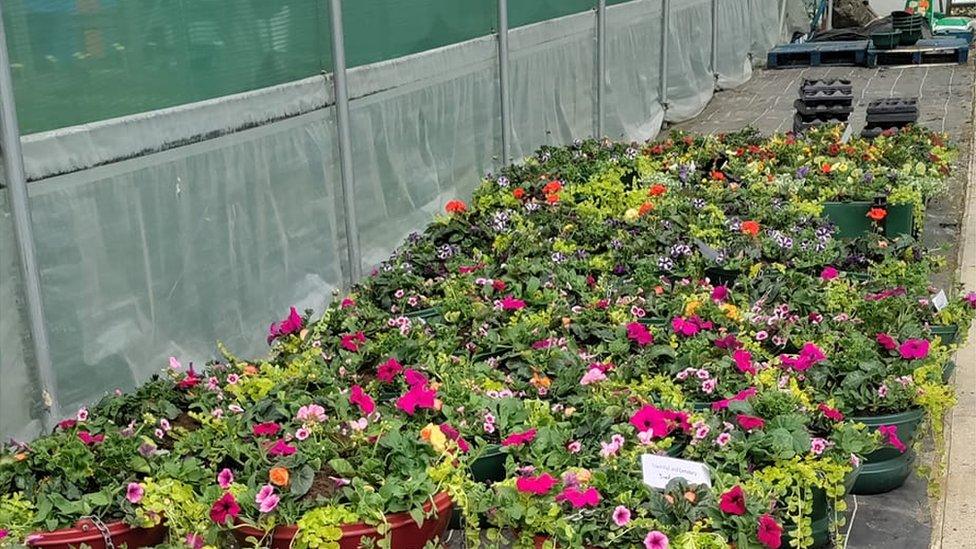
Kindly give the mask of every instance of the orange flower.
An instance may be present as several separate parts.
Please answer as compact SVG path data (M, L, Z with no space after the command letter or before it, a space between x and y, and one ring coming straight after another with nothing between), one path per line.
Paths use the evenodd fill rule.
M659 285L654 288L655 295L663 295L665 291L663 287L664 286Z
M253 375L257 375L259 371L258 368L253 365L248 364L244 366L243 370L243 374L249 376Z
M877 222L883 220L887 215L887 211L883 208L876 207L872 207L865 216Z
M640 207L638 212L640 216L645 215L649 213L654 210L654 205L645 201Z
M823 174L828 174L831 172L832 168L830 164L829 163L825 163L821 166L821 170Z
M710 173L712 179L718 181L725 181L726 177L724 173L723 172L718 170L715 170Z
M288 470L283 467L275 467L269 470L269 479L272 484L282 487L288 484L290 476Z
M18 462L26 460L28 456L26 452L20 452L22 453L15 454L14 457L15 461L19 461Z
M547 195L555 194L561 191L562 185L559 181L553 180L548 183L543 187L542 192Z
M559 200L559 196L556 192L552 194L547 194L546 197L546 201L550 204L554 204L558 202Z
M662 184L655 184L650 187L648 195L653 196L661 196L666 192L667 188Z
M748 221L744 221L741 225L741 229L743 233L748 234L752 236L757 236L760 230L760 226L758 222L750 220Z
M464 201L458 200L451 200L446 204L445 209L448 214L462 213L467 210L467 206Z
M432 433L434 426L431 424L426 425L420 432L421 439L425 441L430 441Z
M525 190L523 188L519 187L515 189L514 188L513 195L516 199L521 199L523 198L525 194Z
M530 383L537 388L549 388L551 384L551 380L543 374L541 374L537 371L534 371Z

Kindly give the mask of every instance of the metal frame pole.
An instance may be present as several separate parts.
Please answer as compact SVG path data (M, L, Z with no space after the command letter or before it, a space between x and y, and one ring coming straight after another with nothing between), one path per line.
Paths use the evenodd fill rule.
M330 0L333 59L333 79L337 119L338 142L340 157L340 172L343 197L345 229L347 240L347 249L351 283L358 281L362 273L361 253L358 230L356 219L354 194L355 184L352 159L348 89L346 75L346 65L341 0Z
M782 39L784 38L784 31L787 2L786 0L780 0L779 19L778 31L780 35L779 38ZM790 38L786 37L788 39Z
M826 26L826 30L833 30L833 21L832 23L833 15L833 0L827 0L827 9Z
M11 203L12 218L25 290L29 331L31 336L38 379L42 387L44 403L48 414L44 421L45 427L49 429L60 416L60 407L57 399L56 382L50 355L48 336L44 316L41 288L32 229L26 177L23 161L12 79L1 2L0 5L0 145Z
M718 25L717 21L718 17L718 0L711 0L711 41L710 64L710 70L716 80L718 79L717 66L717 53L718 31Z
M607 9L606 0L598 0L596 13L597 17L597 85L596 96L597 100L596 127L596 137L601 139L604 135L605 105L605 93L607 73L606 58L607 39L606 24Z
M661 69L659 95L660 101L666 113L668 107L668 98L667 94L668 86L668 38L670 23L670 12L671 0L662 0L662 19L660 57L660 67Z
M512 126L510 107L509 72L509 43L508 0L498 0L498 44L499 66L500 108L502 131L502 162L507 165L511 162L511 148Z

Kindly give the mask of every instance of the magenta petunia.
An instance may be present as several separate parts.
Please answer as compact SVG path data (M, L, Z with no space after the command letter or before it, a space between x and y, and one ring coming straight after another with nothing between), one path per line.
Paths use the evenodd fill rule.
M725 301L728 297L730 293L729 289L723 285L718 286L714 287L711 293L711 299L716 302L721 302Z
M631 340L635 342L638 346L643 347L652 344L654 340L653 334L642 324L638 322L631 322L626 326L627 333L627 337Z
M93 435L87 431L81 431L77 433L78 438L87 446L93 446L99 444L103 442L106 437L102 434Z
M969 292L962 298L971 308L976 308L976 292Z
M721 338L714 339L714 345L718 348L728 350L734 350L738 349L742 347L742 343L733 334L729 334Z
M740 485L735 485L721 495L719 508L722 513L740 516L745 514L747 510L744 492Z
M265 422L253 426L252 429L253 434L258 437L269 436L274 436L281 430L281 426L277 423L273 422Z
M240 507L233 494L229 492L225 492L222 497L215 501L210 510L210 517L212 521L220 525L225 525L229 518L236 518L240 512Z
M741 391L731 398L723 399L712 404L712 410L717 411L727 409L730 403L733 402L745 401L756 395L757 390L754 386Z
M821 272L820 278L826 281L832 280L838 277L839 273L835 267L831 266L825 266Z
M501 441L501 445L506 447L523 445L531 443L536 438L537 431L534 427L523 432L511 434Z
M904 359L911 360L923 359L928 356L930 343L926 340L922 339L907 339L899 347L900 356Z
M536 476L527 476L519 477L516 481L516 488L519 492L537 495L546 495L558 481L554 477L547 473Z
M403 366L398 362L396 358L391 358L379 366L378 365L376 377L383 382L390 383L404 370Z
M375 411L375 403L371 397L358 385L353 385L350 390L349 402L358 406L360 410L363 414L368 415Z
M437 390L428 389L425 384L419 384L412 385L408 391L398 399L396 404L397 408L412 416L418 408L423 409L431 409L435 407Z
M690 427L687 425L688 417L686 413L659 409L649 404L644 406L633 414L630 419L630 423L636 428L639 433L648 433L655 438L663 438L669 435L677 428L686 430Z
M738 370L743 373L756 374L756 369L752 361L752 356L750 352L742 349L737 349L732 356Z
M411 387L419 385L425 385L428 383L428 379L421 373L416 370L412 369L406 369L404 373L404 377L407 384Z
M630 510L626 507L622 505L619 505L613 510L612 517L613 520L616 525L621 527L626 526L630 522L631 518L631 514Z
M898 348L898 342L890 335L886 333L880 332L876 334L876 340L879 345L890 352Z
M232 471L228 468L224 468L219 472L217 476L218 484L222 489L227 489L234 481L234 476Z
M655 530L648 533L645 537L643 543L645 549L669 549L669 539L667 535L659 531Z
M884 425L878 427L878 431L881 433L883 438L886 443L894 447L902 453L907 452L907 447L899 437L897 427L893 425Z
M500 300L502 309L508 311L517 311L525 308L526 304L523 300L515 298L509 294Z
M741 428L747 431L750 431L763 428L766 422L761 418L754 416L743 414L738 414L736 417L736 421Z
M361 331L350 334L343 334L340 338L340 344L343 349L352 352L357 352L362 344L366 341L365 334Z
M830 407L825 404L821 403L818 408L827 418L837 422L844 421L844 415L840 411Z
M142 499L145 493L145 488L140 484L135 482L131 482L127 485L126 492L126 498L130 503L134 504L138 504Z
M600 501L600 495L596 488L591 486L582 492L578 487L565 487L555 498L555 502L569 502L574 508L579 509L585 507L596 507Z
M764 514L759 519L757 534L757 538L762 545L769 549L779 549L782 543L782 534L783 530L782 526L778 524L772 516L768 514Z
M279 439L273 444L272 444L268 450L268 455L279 456L289 456L294 454L297 452L297 448L288 444L285 440Z
M267 339L267 343L270 344L275 340L281 337L300 332L303 327L304 323L301 317L295 307L291 307L288 317L277 323L272 323L269 328Z

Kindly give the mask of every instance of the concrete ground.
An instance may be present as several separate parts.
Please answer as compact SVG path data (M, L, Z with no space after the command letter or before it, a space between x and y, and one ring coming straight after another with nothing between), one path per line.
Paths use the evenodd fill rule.
M919 97L919 124L948 133L961 150L946 194L929 202L924 238L929 247L941 247L947 260L947 268L933 283L947 289L962 278L968 289L976 291L976 189L972 175L974 67L971 61L968 65L938 65L882 68L840 67L758 71L747 84L736 89L719 92L699 116L675 127L701 133L732 131L751 125L766 134L791 130L796 93L803 78L846 78L852 80L857 100L851 122L856 133L863 128L868 101L886 97ZM903 487L887 494L850 498L848 549L920 549L928 547L951 549L976 548L976 458L972 455L976 444L976 334L971 334L969 348L959 353L956 379L959 402L948 421L948 478L942 480L942 498L932 500L927 496L927 481L913 474ZM963 213L969 188L967 224L963 230ZM960 237L964 235L967 245L960 255Z

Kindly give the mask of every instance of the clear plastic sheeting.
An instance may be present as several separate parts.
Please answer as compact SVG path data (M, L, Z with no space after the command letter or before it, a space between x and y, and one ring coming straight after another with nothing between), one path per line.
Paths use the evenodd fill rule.
M245 92L31 135L24 139L33 225L59 405L69 411L117 387L128 389L165 367L171 354L186 362L214 359L218 340L241 356L260 357L266 348L263 331L293 305L320 313L335 291L348 287L347 252L331 76L317 75ZM501 123L497 37L481 36L457 43L348 70L354 209L364 271L369 272L412 232L423 229L451 198L468 199L484 175L501 164ZM734 86L750 78L751 66L779 36L779 0L672 0L668 33L668 89L665 101L660 97L663 0L612 1L607 11L605 133L615 139L643 140L655 137L664 122L691 118L707 104L716 86ZM564 144L596 132L597 16L576 0L569 5L547 0L544 10L519 10L509 36L513 157L522 158L544 144ZM23 308L18 260L4 189L0 209L0 435L32 435L38 432L43 409ZM444 43L443 39L400 27L389 46L348 55L352 60ZM453 39L477 33L490 22L481 8L476 21L454 27ZM712 67L712 3L718 11L716 65ZM320 6L306 0L275 0L275 5ZM531 24L553 10L566 16ZM444 8L453 21L462 16L461 8ZM425 7L446 6L445 0L428 0ZM351 10L358 21L365 7Z
M215 342L221 340L242 356L261 356L266 348L261 329L285 316L290 305L321 311L332 291L341 286L340 258L342 244L332 118L323 111L167 152L38 182L29 186L43 297L59 399L62 409L71 410L117 387L127 390L167 365L167 356L199 362L215 357Z
M23 298L24 290L7 189L3 187L4 183L3 166L0 162L0 435L15 437L21 440L40 432L43 409L41 395L30 365L33 364L31 343L27 320L24 314Z
M660 76L660 58L662 5L660 0L640 0L607 9L607 71L605 117L605 133L615 139L647 140L654 137L659 131L664 119L664 110L659 98Z

